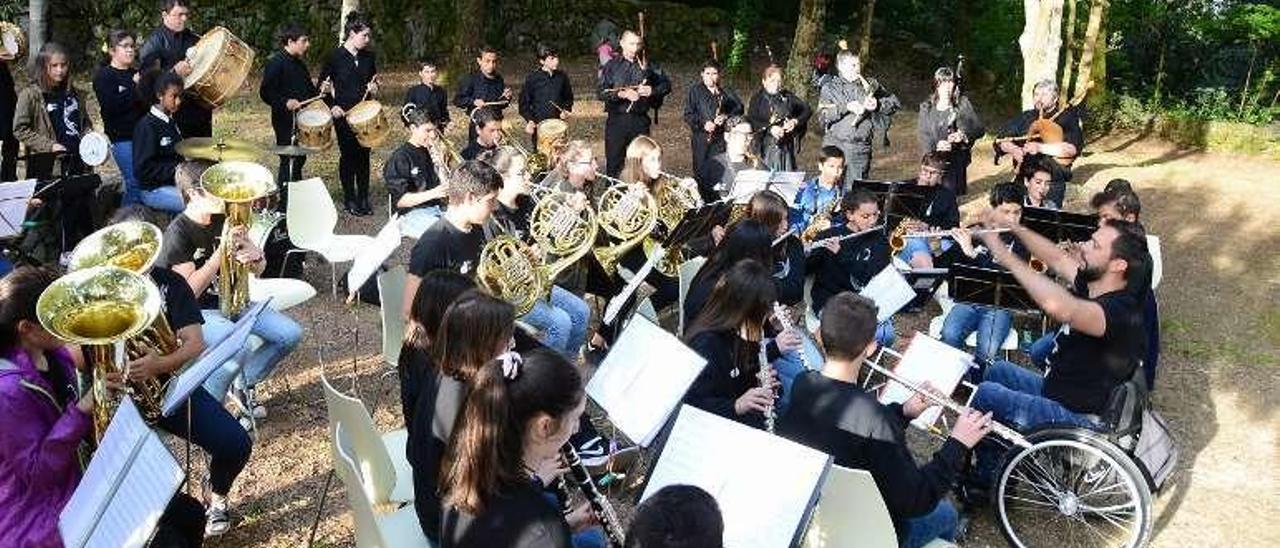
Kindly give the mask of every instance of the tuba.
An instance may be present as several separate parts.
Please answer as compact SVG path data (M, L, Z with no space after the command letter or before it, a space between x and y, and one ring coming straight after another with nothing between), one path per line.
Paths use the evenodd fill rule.
M116 266L97 266L69 273L56 281L43 291L37 302L37 317L44 328L59 338L82 346L86 362L93 375L92 388L96 403L93 413L96 440L101 440L118 404L109 398L105 381L106 375L114 370L122 371L124 365L116 360L118 345L149 328L160 314L161 297L156 286L138 274ZM139 387L131 381L130 386L144 419L152 422L159 419L163 390Z
M222 234L222 242L230 242L234 231L241 228L246 229L252 220L252 203L276 191L274 177L268 169L256 163L243 161L226 161L214 165L203 173L200 183L204 190L225 202L226 214ZM236 259L236 247L223 244L220 260L219 281L220 310L227 318L235 318L249 302L249 267Z
M654 197L640 184L616 184L605 191L598 200L597 217L600 229L610 236L621 241L612 245L597 246L591 251L607 274L616 274L618 264L623 254L642 241L651 233L658 223L658 212Z

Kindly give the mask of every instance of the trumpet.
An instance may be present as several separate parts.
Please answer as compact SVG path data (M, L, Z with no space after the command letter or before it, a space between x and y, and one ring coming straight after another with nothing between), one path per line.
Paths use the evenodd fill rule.
M912 381L898 375L888 368L880 364L881 360L887 355L901 360L902 355L894 350L882 347L874 360L870 359L863 360L863 363L876 372L916 393L920 394L933 403L958 414L963 413L966 409L960 404L947 397L940 396L934 392L926 389ZM1015 430L1005 425L993 421L991 425L991 432L1020 447L1028 448L1032 446L1023 435Z

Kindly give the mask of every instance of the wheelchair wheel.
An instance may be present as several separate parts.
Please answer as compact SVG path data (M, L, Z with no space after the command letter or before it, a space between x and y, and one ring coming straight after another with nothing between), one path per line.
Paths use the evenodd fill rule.
M1140 547L1148 541L1153 520L1151 515L1152 495L1142 473L1130 457L1100 434L1084 429L1055 429L1036 432L1027 437L1031 447L1013 449L1008 455L999 476L994 495L998 520L1005 538L1014 546Z

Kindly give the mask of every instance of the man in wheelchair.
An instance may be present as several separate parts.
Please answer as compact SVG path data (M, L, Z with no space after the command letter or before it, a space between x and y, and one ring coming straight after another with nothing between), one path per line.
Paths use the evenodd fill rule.
M981 236L997 263L1007 268L1046 314L1061 324L1046 360L1046 373L1042 375L1004 360L988 366L971 402L972 408L992 412L996 420L1023 432L1049 425L1072 426L1106 431L1105 415L1114 390L1130 379L1146 353L1141 300L1150 279L1150 259L1143 230L1140 224L1118 220L1103 221L1076 257L1060 249L1054 242L1020 225L1009 226L1014 236L1036 257L1040 258L1070 289L1046 275L1035 272L1029 264L1000 244L997 234L987 233ZM990 486L999 463L999 452L993 448L978 448L977 478L980 488Z

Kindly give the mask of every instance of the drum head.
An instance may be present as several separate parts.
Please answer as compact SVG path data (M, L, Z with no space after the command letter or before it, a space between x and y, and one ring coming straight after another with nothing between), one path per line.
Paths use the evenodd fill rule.
M110 144L109 140L105 134L97 132L89 132L82 136L79 146L79 155L82 161L87 165L96 167L105 163L110 153Z
M317 101L297 113L297 124L302 127L313 128L324 127L332 124L332 116L323 103Z
M16 56L21 52L17 36L13 33L8 31L8 29L3 29L5 30L1 36L0 34L0 42L2 42L3 48L6 53Z
M538 134L548 133L557 134L561 134L567 131L568 127L567 123L565 121L558 119L547 119L539 123L537 127Z
M192 70L184 79L185 88L190 88L209 72L223 52L224 44L228 41L230 34L224 27L215 27L201 36L196 45L189 50L187 60L191 66Z
M346 114L349 123L356 124L372 119L382 113L382 104L375 100L367 100L359 103L352 107Z

